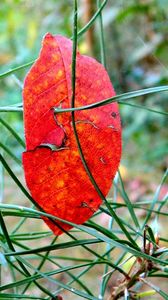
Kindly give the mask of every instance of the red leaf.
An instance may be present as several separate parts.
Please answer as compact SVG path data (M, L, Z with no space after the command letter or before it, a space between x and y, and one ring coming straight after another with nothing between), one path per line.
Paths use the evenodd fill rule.
M72 92L71 87L71 68L72 42L67 38L60 36L54 36L47 34L44 39L42 48L39 58L33 66L25 79L23 95L24 101L24 120L26 144L26 152L23 153L23 163L26 181L28 187L34 200L48 213L77 224L81 224L91 217L101 204L101 200L90 181L83 166L78 152L71 122L71 113L65 113L54 115L52 108L54 106L70 107L70 101ZM120 120L117 103L113 103L108 105L93 109L80 111L75 113L76 126L82 148L88 165L96 181L104 195L108 193L112 182L119 165L121 153L121 131ZM92 58L78 54L77 54L76 82L76 92L75 105L80 106L90 104L116 95L114 91L107 73L102 65ZM58 235L63 232L49 220L45 220L54 233ZM57 222L66 230L71 228L64 223Z

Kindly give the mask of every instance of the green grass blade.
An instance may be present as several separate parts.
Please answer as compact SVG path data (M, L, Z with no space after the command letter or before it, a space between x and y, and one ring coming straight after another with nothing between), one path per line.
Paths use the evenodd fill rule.
M105 47L104 35L103 26L102 11L99 14L99 33L100 45L101 61L101 62L106 69L106 62ZM101 1L99 0L97 0L97 8L99 9L101 6Z
M143 278L141 278L141 281L152 288L154 290L164 298L162 299L164 299L168 300L168 297L167 293L166 293L160 289L160 288L156 286L152 283Z
M79 273L77 277L80 278L80 277L85 275L90 269L94 267L94 265L91 265L89 266L80 273ZM114 250L114 247L110 247L110 249L103 254L102 257L103 259L106 255L110 254L108 253ZM94 263L98 263L100 260L100 258L96 258L93 262ZM71 284L75 281L70 281L69 284Z
M161 86L150 88L129 92L114 96L114 97L106 99L100 101L89 105L78 107L74 107L62 109L57 107L54 107L53 109L55 113L60 113L76 111L84 110L89 109L94 109L94 108L110 104L110 103L117 102L124 104L124 102L127 106L126 102L134 98L140 97L145 95L149 95L155 93L163 92L168 91L168 87L167 85L165 86ZM4 106L0 107L0 112L22 112L23 110L23 108L21 107L7 106ZM159 113L167 116L168 114L167 112L161 112ZM147 110L151 110L153 112L158 112L151 109L150 108ZM147 106L144 106L144 110L145 108Z
M112 238L111 233L110 231L104 228L100 225L98 225L98 224L91 221L88 222L82 226L86 226L90 228L96 229L96 231L101 233L110 238ZM118 239L112 239L114 240L120 242L118 243L123 243L129 245L131 248L132 244L130 241L124 239L120 239L116 238ZM124 235L123 231L122 230L118 231L120 230L116 230L115 232L119 233L123 235ZM137 249L137 247L134 248ZM131 232L130 235L132 234Z
M124 101L128 101L131 99L142 96L150 94L168 91L168 85L164 85L166 86L161 86L150 88L140 90L129 92L114 96L114 97L103 100L89 105L78 107L74 107L62 109L57 107L54 108L54 112L58 113L69 112L78 111L82 110L91 109L102 106L107 105L114 102Z
M85 239L83 240L77 240L69 242L61 243L59 244L46 246L42 247L34 248L30 250L24 251L18 251L14 253L5 253L5 256L10 256L25 255L34 254L49 251L64 249L71 248L83 245L95 244L103 242L102 241L95 239Z
M30 66L34 63L34 59L33 61L26 63L20 66L16 67L1 74L0 75L0 79L4 78L4 77L8 76L17 71L21 70Z
M78 281L80 277L84 275L85 273L85 271L89 270L94 267L94 264L89 265L85 270L84 270L79 274L76 276L75 277L75 278L68 283L69 285L76 281ZM93 261L93 263L97 263L98 261L102 262L103 260L104 255L105 257L105 253L102 257L98 258L97 259ZM48 258L48 260L52 262L51 259ZM88 292L86 289L88 288L85 286L85 290ZM104 263L108 263L106 261L106 259ZM61 290L63 289L59 290L59 292L63 291ZM80 282L80 286L81 284L83 282ZM26 248L25 245L24 248ZM62 258L65 259L65 258L66 257ZM71 260L71 258L68 259ZM90 262L92 262L91 259ZM54 262L53 262L54 264L56 263ZM111 252L111 247L110 250ZM21 246L20 244L19 246Z
M0 123L2 123L2 124L15 138L22 147L25 148L25 144L24 142L17 133L4 119L0 118Z
M71 110L72 121L72 125L78 149L80 156L82 162L86 172L90 180L101 199L102 199L109 210L112 216L124 232L129 240L133 245L133 246L138 248L137 244L136 243L128 232L124 226L120 221L120 220L109 204L96 182L88 166L84 156L76 128L75 117L75 112ZM73 45L72 64L72 90L71 107L74 108L75 106L75 93L76 89L75 85L76 79L76 61L77 41L77 3L75 0L74 24L74 36Z
M38 270L42 270L41 269L45 262L48 256L49 256L50 250L48 250L43 257L40 263L37 268ZM26 294L25 293L29 287L31 283L28 283L24 288L23 292L22 293L22 294ZM58 237L54 237L54 238L51 244L52 246L54 244L57 238ZM32 275L36 275L38 273L36 272Z
M22 216L22 218L16 225L12 231L11 236L15 234L25 222L26 221L26 217L24 216ZM27 216L28 218L30 217L28 216Z
M15 249L12 243L6 227L5 223L3 219L2 212L0 212L0 222L3 233L9 248L11 250L16 254ZM27 270L25 266L22 262L18 256L16 259L19 265L25 274L26 277L31 275L30 274L28 270ZM36 282L34 282L37 287L42 291L51 297L53 297L53 294L51 293L46 289L38 283Z
M0 112L23 112L23 108L21 107L7 106L3 106L1 107L0 108Z
M0 142L0 148L1 148L14 160L17 164L21 165L21 160L14 155L14 154L7 146Z
M3 163L9 173L10 172L12 175L12 177L18 185L20 185L23 189L24 194L26 191L26 195L29 195L29 198L31 198L31 197L28 193L21 184L20 182L14 174L6 163L4 159L3 158L2 156L1 159L3 162ZM86 248L84 249L87 249L91 252L95 254L95 252L91 250L84 245L82 246ZM68 233L67 233L67 234L71 235Z
M99 16L106 4L107 4L108 0L104 0L101 5L93 16L87 24L79 31L78 30L77 36L79 37L85 33L92 25Z
M103 276L108 273L109 269L107 264L104 269L104 272L102 278L100 289L100 295L102 298L103 300L105 292L105 291L109 280L111 276L111 274L108 276ZM117 202L118 190L118 180L119 178L118 173L117 173L114 179L114 182L115 184L113 188L114 192L113 190L113 203L115 203ZM111 233L113 228L114 223L114 219L112 218L110 218L108 226L108 231L109 229ZM107 250L110 249L110 245L106 245ZM110 259L110 254L109 252L107 258Z
M24 187L16 176L7 163L1 154L0 155L0 160L2 163L4 167L9 174L10 176L18 186L20 189L31 202L36 206L40 208L31 196Z
M82 287L88 294L93 296L92 292L88 289L86 285L82 282L74 275L69 271L67 271L69 270L65 271L73 280L73 281L78 283L78 285ZM39 269L40 271L41 269L44 264L47 259L48 261L48 255L49 257L50 250L48 250L42 258L42 259L38 267L37 268L38 271L36 271L35 271L34 275L38 274L38 273ZM29 282L24 289L22 293L25 294L26 290L27 290L31 283L32 282ZM57 262L54 263L54 264L61 269L63 267ZM55 241L56 241L57 237L54 237L53 241L52 241L51 245L54 245Z
M140 257L139 256L152 261L155 263L158 263L162 265L167 265L167 261L161 260L154 257L148 255L134 248L130 247L123 243L110 239L94 230L86 227L82 225L78 225L65 220L59 218L49 214L38 211L31 209L25 208L27 207L22 207L22 211L23 209L27 211L33 211L40 215L47 217L49 217L65 223L77 228L82 231L85 232L99 240L114 246L122 249L125 251L130 253L136 256L136 257ZM15 205L10 205L11 209L13 206L13 209L17 209L17 206ZM9 206L9 205L0 204L0 208L1 207ZM16 255L13 252L9 254L12 255ZM20 207L21 209L21 206L19 206Z
M132 204L125 190L124 184L122 179L120 171L118 171L119 178L121 186L122 195L128 209L131 217L137 229L140 229L140 226L138 220L134 211L133 205Z
M90 265L90 263L86 263L88 264L83 264L72 266L66 267L52 271L48 272L41 272L37 270L38 274L32 275L25 279L21 280L18 281L14 283L10 283L0 287L0 291L13 288L13 286L17 286L16 287L24 285L30 283L28 282L33 282L41 278L47 278L52 276L58 274L68 271L85 267ZM82 292L78 291L77 289L73 289L68 285L64 284L57 280L52 278L50 278L50 281L59 285L63 288L68 290L80 296L82 296L87 299L95 300L99 300L97 298ZM100 262L92 263L91 264L91 265L95 265L99 263L100 264L105 262ZM33 269L35 269L34 267Z
M11 299L33 299L40 300L44 300L44 298L37 296L38 297L31 295L33 296L29 295L25 295L17 294L11 293L13 294L5 293L1 293L0 295L0 299L6 300Z
M164 174L162 178L161 182L157 189L153 198L153 203L152 201L150 208L148 209L150 209L147 215L143 224L143 229L148 222L150 218L156 203L158 200L159 194L162 186L166 180L168 175L168 169L167 169Z
M125 105L133 107L140 109L147 110L147 111L163 115L168 116L168 113L164 111L155 110L151 108L144 105L139 105L135 104L122 101L117 102L122 105Z

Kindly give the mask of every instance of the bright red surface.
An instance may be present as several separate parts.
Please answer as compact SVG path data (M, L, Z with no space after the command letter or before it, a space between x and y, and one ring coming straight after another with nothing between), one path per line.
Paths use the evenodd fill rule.
M81 224L88 220L98 208L102 202L90 181L79 156L71 122L71 113L65 113L54 115L52 107L60 106L63 108L70 107L72 90L71 89L71 68L72 46L71 40L61 36L54 36L48 34L44 37L42 49L39 57L29 72L25 80L23 93L24 105L24 122L26 145L26 152L23 153L23 164L25 175L27 185L35 201L48 213L77 224ZM111 186L114 177L119 165L121 153L121 128L117 102L108 105L93 109L80 111L75 113L76 126L82 148L88 165L93 175L103 194L106 196ZM76 81L76 89L75 106L81 106L90 104L114 96L115 93L107 73L102 65L92 58L78 54L77 53ZM44 219L56 235L62 234L61 230L49 220ZM57 222L67 231L71 227L61 222ZM55 150L50 149L46 144L54 146Z

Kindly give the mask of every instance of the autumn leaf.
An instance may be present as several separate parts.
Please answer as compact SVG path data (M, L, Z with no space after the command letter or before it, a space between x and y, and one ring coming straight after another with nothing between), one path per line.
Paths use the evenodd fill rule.
M81 161L73 131L71 113L54 114L53 107L59 107L66 108L70 107L71 97L72 93L71 86L71 70L72 44L71 40L61 36L53 36L48 33L44 38L42 48L39 57L29 72L25 80L23 93L24 105L24 122L26 145L26 152L23 153L23 164L26 182L33 198L44 211L58 217L77 224L81 224L88 220L98 208L102 202L95 189L90 181ZM85 158L93 176L103 194L107 196L114 177L119 165L121 153L121 128L117 102L105 106L87 110L78 111L75 113L76 127ZM76 70L76 86L75 105L80 106L87 105L114 96L115 93L107 73L103 66L94 59L77 53L76 61L77 65ZM44 220L57 236L63 232L58 226L54 224L48 219ZM57 222L64 230L68 230L72 227L62 222Z

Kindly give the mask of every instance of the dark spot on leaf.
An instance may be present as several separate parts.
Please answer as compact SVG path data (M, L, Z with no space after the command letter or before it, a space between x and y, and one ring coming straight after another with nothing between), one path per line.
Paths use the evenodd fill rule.
M117 117L117 113L116 112L112 112L111 115L114 119L115 118Z

